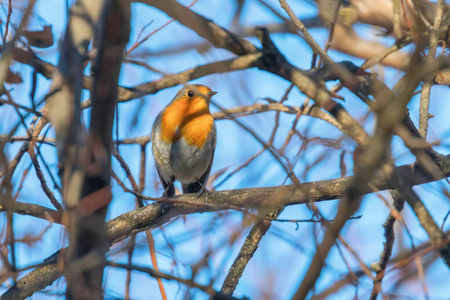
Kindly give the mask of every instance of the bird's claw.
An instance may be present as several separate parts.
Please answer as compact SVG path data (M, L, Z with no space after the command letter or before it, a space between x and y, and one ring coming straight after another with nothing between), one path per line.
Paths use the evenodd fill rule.
M206 187L202 185L202 189L199 193L197 197L198 200L204 193L205 195L205 202L210 202L209 199L210 198L212 198L212 194Z
M161 202L161 208L160 206L161 214L162 215L163 215L168 211L174 206L172 203L166 202Z

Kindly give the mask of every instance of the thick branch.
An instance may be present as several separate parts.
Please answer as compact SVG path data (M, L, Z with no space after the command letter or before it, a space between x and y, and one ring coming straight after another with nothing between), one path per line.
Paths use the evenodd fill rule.
M107 232L109 244L114 244L136 233L161 225L177 215L220 210L234 208L253 208L270 207L275 203L279 203L276 199L289 199L283 202L284 206L313 202L317 202L335 199L343 196L350 184L354 179L354 175L342 178L308 183L302 183L299 189L295 189L293 185L262 188L252 188L215 192L211 192L211 203L204 203L198 200L196 194L177 195L173 199L177 204L169 211L167 215L161 216L161 204L157 203L129 212L107 222ZM30 296L35 292L50 284L61 275L60 270L53 268L46 269L52 274L40 275L43 267L39 267L22 278L4 294L2 299L16 299L12 297L17 293L21 295ZM436 180L423 173L422 169L413 164L395 168L396 173L412 185L417 185L431 182ZM392 175L379 172L370 182L370 185L375 187L379 191L393 188L392 183ZM440 160L439 166L443 177L450 177L450 154ZM364 194L373 192L370 188L366 187L360 191ZM22 209L28 205L22 204ZM30 283L25 286L23 282ZM199 205L194 207L193 203ZM41 287L36 289L31 287Z
M78 299L102 299L103 272L107 248L105 218L108 205L112 198L110 183L111 177L111 162L112 132L115 109L117 101L117 90L124 49L130 35L130 5L127 1L113 0L106 3L104 8L98 36L99 40L98 54L93 68L94 72L94 86L91 94L92 100L92 106L89 131L86 150L86 158L81 160L84 165L84 180L80 202L75 206L75 210L69 211L70 220L68 257L71 265L67 266L66 277L68 281L67 293L69 298ZM88 268L83 267L81 262L94 253L98 259L92 260Z
M258 52L258 49L251 43L238 37L234 34L224 28L217 25L210 20L201 16L177 2L173 0L141 0L136 2L141 2L158 9L162 11L172 18L176 19L181 24L193 30L202 37L210 42L215 48L223 48L238 55L241 55Z

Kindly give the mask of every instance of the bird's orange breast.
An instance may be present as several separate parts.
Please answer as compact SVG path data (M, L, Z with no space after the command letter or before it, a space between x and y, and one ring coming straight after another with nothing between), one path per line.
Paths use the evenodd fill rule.
M210 113L208 104L205 99L200 97L197 99L190 99L183 97L176 100L166 108L161 119L161 136L162 140L172 143L177 141L183 137L188 145L202 147L205 143L212 128L214 121Z

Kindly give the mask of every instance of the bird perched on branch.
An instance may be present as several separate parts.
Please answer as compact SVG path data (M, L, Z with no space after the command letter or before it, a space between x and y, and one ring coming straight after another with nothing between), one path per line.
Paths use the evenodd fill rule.
M183 193L190 193L207 191L205 186L211 170L216 143L216 126L209 109L211 98L218 92L212 91L208 86L194 84L185 86L177 93L173 99L158 115L153 125L151 137L152 141L152 149L159 177L164 188L163 196L168 197L175 195L174 183L176 179L181 182Z

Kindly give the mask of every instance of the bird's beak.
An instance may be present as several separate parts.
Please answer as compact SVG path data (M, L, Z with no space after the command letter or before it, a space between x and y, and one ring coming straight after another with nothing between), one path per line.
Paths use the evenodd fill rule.
M217 94L217 92L215 91L211 91L208 95L209 99L210 98Z

